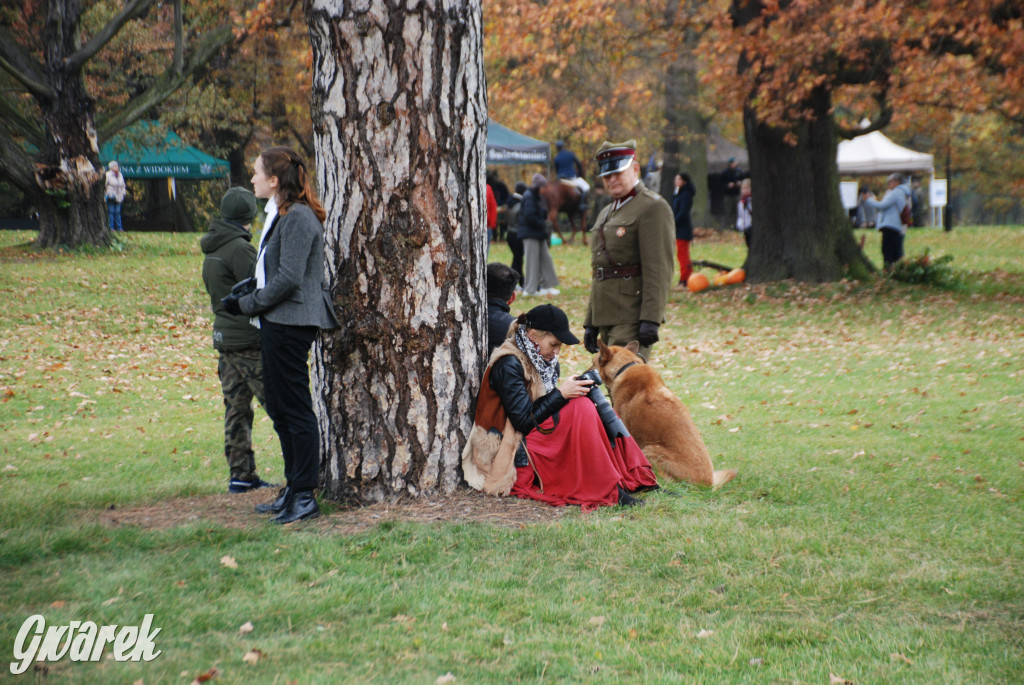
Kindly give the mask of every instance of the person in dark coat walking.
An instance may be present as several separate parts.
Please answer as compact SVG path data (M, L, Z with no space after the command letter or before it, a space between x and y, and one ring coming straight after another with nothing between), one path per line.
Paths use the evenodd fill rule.
M690 244L693 238L693 230L691 215L695 193L694 185L690 176L684 172L676 173L674 181L675 190L672 199L672 206L675 223L675 232L677 252L677 258L680 269L679 285L685 285L693 271L690 255Z
M523 271L524 249L523 242L519 235L519 214L522 207L523 196L527 190L526 184L522 182L517 182L514 194L509 198L507 206L507 227L506 240L512 254L511 268L519 275L519 286L523 283Z

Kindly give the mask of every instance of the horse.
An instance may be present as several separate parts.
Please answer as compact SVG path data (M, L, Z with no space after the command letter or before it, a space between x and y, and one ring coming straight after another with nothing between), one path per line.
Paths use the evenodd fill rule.
M563 242L570 242L574 240L577 229L582 234L582 243L587 246L586 227L586 221L587 209L580 207L581 192L579 188L569 181L558 179L548 183L541 192L548 206L548 219L555 231ZM559 227L558 218L559 213L566 213L571 229L570 241L565 241Z

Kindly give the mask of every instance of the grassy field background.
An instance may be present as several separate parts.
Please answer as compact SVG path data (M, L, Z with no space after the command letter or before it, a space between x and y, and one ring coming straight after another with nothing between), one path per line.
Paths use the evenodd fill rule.
M1018 683L1024 675L1024 227L912 230L907 254L952 255L963 286L952 290L892 283L776 284L672 293L667 321L651 361L692 412L718 468L738 468L738 479L716 492L670 483L638 510L570 511L554 522L531 525L387 523L351 536L316 523L280 529L255 516L241 528L206 519L155 529L104 523L99 513L226 491L221 400L197 235L129 234L123 253L84 255L35 254L28 247L30 233L0 232L0 648L0 682L99 683L187 683L215 672L213 683ZM149 663L49 663L16 679L8 670L16 634L29 615L44 614L47 623L137 624L151 612L161 656ZM588 251L579 244L552 248L562 293L553 299L580 328L588 284ZM270 423L259 409L254 439L264 479L281 482L280 451ZM693 257L739 266L746 252L738 235L695 241ZM590 360L576 347L563 353L563 371L580 372ZM867 254L878 260L878 236L867 232ZM508 261L507 247L493 246L491 259ZM512 309L521 312L537 302L522 299Z

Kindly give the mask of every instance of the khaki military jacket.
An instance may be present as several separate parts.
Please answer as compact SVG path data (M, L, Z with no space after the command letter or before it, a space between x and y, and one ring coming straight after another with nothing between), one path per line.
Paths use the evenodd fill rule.
M602 210L591 232L592 266L594 270L605 267L640 265L641 275L620 278L592 279L590 299L584 325L598 327L635 323L644 320L660 323L664 321L666 305L674 273L674 218L670 206L660 195L641 184L637 184L637 194L616 211L612 202Z

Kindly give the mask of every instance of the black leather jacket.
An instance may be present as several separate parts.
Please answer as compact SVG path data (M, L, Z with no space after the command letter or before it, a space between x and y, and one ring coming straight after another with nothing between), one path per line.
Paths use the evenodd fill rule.
M487 352L488 356L505 341L507 332L510 325L515 318L510 313L510 308L507 302L495 297L488 297L488 347Z
M524 369L519 359L512 355L507 355L494 362L490 374L490 385L500 398L503 407L515 430L525 436L550 417L554 417L556 425L558 421L558 411L569 403L557 388L540 397L536 401L532 400L527 387ZM528 462L521 443L515 458L515 466L527 466Z

